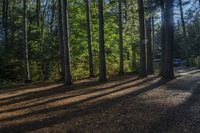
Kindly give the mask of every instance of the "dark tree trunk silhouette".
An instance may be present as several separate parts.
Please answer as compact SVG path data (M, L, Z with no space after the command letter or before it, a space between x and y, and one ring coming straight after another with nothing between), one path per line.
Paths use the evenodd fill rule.
M199 8L200 6L200 0L198 0L199 4Z
M59 51L60 58L61 72L61 80L64 81L64 61L63 63L64 59L64 55L63 52L64 54L63 48L64 50L63 45L64 47L63 42L63 31L62 24L63 26L62 21L62 0L58 0L58 6L57 4L58 8L57 6L58 11L56 12L58 12L58 16L57 17L59 18L57 18L58 20L58 31L59 45L59 49L60 53Z
M37 26L41 25L40 24L40 9L41 3L40 5L40 0L36 0L36 16Z
M104 33L104 21L103 6L104 8L103 3L104 5L103 0L98 0L98 4L99 20L99 81L105 81L106 79L106 65L105 52L105 48Z
M68 4L66 0L62 0L62 18L63 22L62 20L63 28L63 43L64 47L63 45L64 61L63 59L64 65L64 70L65 84L68 85L72 84L71 72L70 63L70 57L69 42L69 33L68 18L68 9L67 11Z
M92 42L91 29L91 25L90 20L91 22L90 17L91 17L90 12L90 0L85 0L86 8L86 26L87 30L88 44L88 49L89 61L89 65L90 77L94 77L94 66L93 57L92 46Z
M173 51L174 35L174 17L173 6L174 0L168 0L166 1L165 18L165 48L164 53L165 51L164 58L164 72L162 76L165 79L174 79L173 61Z
M25 82L29 82L31 81L30 74L29 58L28 44L27 35L27 1L25 0L23 0L23 12L24 26L23 33L24 31L24 53L25 67Z
M188 49L187 44L187 35L185 23L184 19L183 10L183 6L182 8L183 4L182 6L182 0L177 1L179 2L180 11L181 21L182 26L183 30L183 34L185 43L184 49L185 53L185 59L188 60L188 52L186 51L188 51L187 47Z
M120 75L124 74L124 62L123 53L124 55L123 50L123 31L122 16L122 0L118 0L118 2L119 8L118 6L119 10L119 46L120 52L119 67L119 73Z
M9 49L8 48L8 11L9 1L7 0L3 0L2 5L2 11L3 9L2 14L2 20L4 31L4 33L5 37L4 35L5 39L5 50Z
M152 17L149 17L146 22L146 32L147 36L146 34L147 40L147 73L149 74L153 74L153 57L152 52L153 54L152 47L152 33L151 35L152 31L151 18Z
M160 75L163 75L164 73L164 64L165 50L165 5L164 0L161 0L161 62Z
M128 7L127 0L124 0L125 12L125 21L129 20L128 19L128 11L127 13Z
M144 5L143 0L138 0L138 4L139 16L139 24L140 40L140 76L143 77L147 75L146 70L146 57L145 42L145 31L144 16Z
M153 61L155 58L155 32L154 21L154 17L153 15L151 19L152 23L152 50L153 48L152 53L153 51L152 55L153 53Z

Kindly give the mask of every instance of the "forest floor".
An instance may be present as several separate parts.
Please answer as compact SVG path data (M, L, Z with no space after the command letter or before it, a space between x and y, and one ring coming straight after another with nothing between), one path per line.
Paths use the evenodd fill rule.
M0 91L0 133L22 133L26 132L35 133L71 133L86 132L105 133L109 132L118 133L118 132L125 133L131 132L132 133L200 133L200 69L182 69L176 70L177 79L170 81L161 80L158 76L154 75L141 79L134 75L127 75L109 79L106 83L99 83L94 80L82 80L69 87L65 87L61 84L57 83L30 85L26 86L2 89Z

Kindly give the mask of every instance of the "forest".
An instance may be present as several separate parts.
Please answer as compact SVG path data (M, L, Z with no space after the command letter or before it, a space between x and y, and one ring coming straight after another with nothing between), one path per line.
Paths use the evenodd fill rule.
M65 3L61 3L55 0L29 0L25 1L15 0L10 1L2 0L1 4L0 35L0 69L1 73L0 78L0 83L2 86L18 84L25 82L52 81L65 80L65 78L71 78L67 80L76 80L91 77L100 76L101 80L105 80L105 75L111 76L121 74L128 72L139 72L143 75L154 72L152 67L159 71L164 64L159 66L152 62L157 59L164 60L164 43L170 43L174 50L167 50L174 53L166 53L169 54L174 54L174 58L185 60L189 59L198 61L191 61L189 65L199 65L199 55L200 51L199 42L199 6L198 1L174 1L174 7L169 7L174 9L174 18L168 18L173 20L164 19L162 12L162 1L157 0L145 1L139 4L137 1L121 0L123 1L109 0L104 1L102 7L98 7L102 4L96 1L70 0ZM161 30L165 22L168 24L173 23L174 31L174 45L164 39L169 37L164 35L164 31ZM67 9L62 13L62 7Z
M167 132L200 132L199 118L194 117L199 115L200 94L198 89L200 84L200 10L200 0L1 0L0 5L0 124L0 132L4 133L11 132L62 132ZM147 118L141 119L143 114ZM168 122L175 119L170 125ZM181 113L179 109L183 109Z

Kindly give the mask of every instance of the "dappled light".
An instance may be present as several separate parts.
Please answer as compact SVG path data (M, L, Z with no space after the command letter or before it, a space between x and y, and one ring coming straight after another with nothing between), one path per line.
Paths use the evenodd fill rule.
M200 0L20 0L1 0L0 5L0 133L200 133L200 31Z
M58 130L58 132L63 132L55 127L63 128L67 131L80 131L83 129L87 130L87 127L90 126L90 130L99 130L102 122L103 125L115 120L117 121L109 124L114 127L109 131L116 131L121 128L125 128L124 126L118 127L117 125L126 119L125 121L130 121L129 126L131 126L130 131L138 128L139 131L144 129L140 125L142 121L148 125L145 130L148 131L158 123L159 125L160 116L163 120L166 115L173 115L167 111L174 108L177 109L180 107L190 111L192 108L189 106L193 106L193 109L197 113L200 108L196 105L186 104L191 101L196 94L200 81L199 73L194 74L190 74L199 70L196 69L192 70L188 70L187 73L183 71L182 76L172 81L163 80L159 77L155 76L150 76L146 78L137 78L137 76L123 76L120 78L114 80L110 80L105 83L87 87L80 86L82 88L73 90L73 87L78 87L79 83L76 84L69 87L65 87L58 84L51 85L47 87L35 88L24 88L23 93L21 91L15 92L15 95L9 95L9 89L5 92L6 96L3 91L0 95L1 100L0 117L0 131L8 131L11 129L17 132L25 132L29 131L40 132L48 132L48 130ZM189 85L192 84L187 90L181 88ZM94 122L98 119L99 121L96 126L93 126ZM151 119L143 119L142 115ZM56 91L62 88L62 93ZM170 127L170 130L174 131L174 129ZM90 125L85 125L85 122ZM76 126L80 128L73 128ZM72 90L66 90L70 88ZM164 125L161 125L160 128Z

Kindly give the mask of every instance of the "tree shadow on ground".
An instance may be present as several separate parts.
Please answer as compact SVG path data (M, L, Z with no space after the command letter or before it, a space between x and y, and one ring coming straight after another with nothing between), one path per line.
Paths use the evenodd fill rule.
M131 82L133 82L139 79L137 79L136 77L136 79L123 83L118 84L107 87L102 88L94 89L87 91L82 92L77 94L73 94L68 96L60 97L44 101L45 102L42 102L27 106L23 107L18 107L10 109L0 111L0 115L2 113L6 113L14 111L23 110L21 109L26 109L42 105L58 101L62 100L79 96L83 95L87 95L87 94L99 92L111 89L115 87L117 87L121 85L127 84ZM105 93L95 96L91 97L88 99L86 100L90 100L95 99L99 97L105 96L113 93L128 89L128 88L140 85L155 79L158 77L151 77L153 78L149 78L135 84L128 85L120 88L121 89L116 89L110 92ZM14 100L0 104L3 105L8 106L8 105L17 103L22 102L26 100L33 100L31 99L40 97L40 95L38 96L39 95L34 95L34 97L30 96L29 97L17 100ZM53 92L52 95L54 95L57 93ZM44 96L48 96L50 95L46 95ZM61 91L60 93L62 93Z
M191 95L182 103L177 106L173 107L167 109L166 114L159 118L161 119L155 123L152 123L152 127L151 129L152 133L161 133L159 132L168 133L199 133L200 131L200 75L192 77L187 83L186 80L189 80L185 76L186 79L180 78L182 79L177 79L177 82L179 82L179 84L175 84L173 83L167 84L167 88L174 91L178 90L179 91L191 93ZM197 74L199 74L196 72L192 72L194 73L190 73L190 75Z
M130 89L131 87L138 86L147 82L150 82L159 77L153 77L149 79L148 78L138 83L129 85L123 86L117 89L101 94L84 99L79 101L64 105L39 110L29 113L11 117L0 119L0 123L3 123L9 121L21 120L25 119L29 117L36 117L42 114L51 113L55 113L61 110L64 110L64 112L55 116L55 115L51 117L45 118L41 120L34 120L17 124L9 125L6 127L1 127L0 132L5 133L14 132L12 131L19 132L26 132L33 131L44 128L49 127L81 117L91 114L95 112L97 113L113 107L120 102L130 98L136 97L147 92L152 90L168 82L167 80L160 80L145 87L139 87L138 89L126 94L116 97L109 99L105 99L102 97L109 95L117 93L121 91L125 91ZM196 105L200 100L200 91L198 90L199 86L197 86L195 90L193 90L190 98L184 103L173 108L169 108L163 116L160 116L160 119L150 125L151 129L150 131L155 132L170 132L169 128L169 124L173 122L175 118L175 122L183 119L185 114L188 114L188 109ZM138 78L122 82L113 86L118 86L132 82L138 80ZM85 94L103 90L102 88L99 88L95 90L91 90L88 92L83 92L77 95L83 95ZM45 103L41 103L41 105L53 102L56 100L63 100L61 99L54 99L54 100L50 100ZM200 80L198 79L194 79L189 83L194 84ZM18 110L25 109L23 108L16 108L13 110L7 110L8 112ZM89 102L99 98L103 98L89 104L86 104ZM172 88L173 86L173 82L166 85ZM111 89L113 85L103 88L106 89ZM182 90L182 87L174 87L173 89L177 89ZM159 108L161 110L166 110L161 105ZM182 79L176 79L180 82L183 82ZM191 131L200 131L198 128ZM31 108L32 106L28 106L24 108ZM190 89L186 90L185 89L182 91L190 91ZM181 131L181 129L177 130L174 131ZM193 75L193 72L189 73ZM146 103L141 103L145 105ZM37 104L33 106L38 106ZM149 110L147 107L147 111ZM80 106L85 105L82 107ZM180 77L181 78L184 76ZM49 94L52 95L54 94ZM66 98L68 97L63 97ZM152 107L153 109L153 104Z
M116 93L119 91L120 91L131 88L133 86L128 86L124 88L100 95L99 95L73 103L66 105L55 107L50 108L41 110L26 114L8 118L2 119L0 119L0 122L10 121L14 120L21 119L31 116L36 116L43 113L55 112L59 110L65 110L75 108L75 110L70 111L60 115L42 120L35 120L33 121L20 124L8 126L8 127L1 128L0 131L4 132L15 131L24 132L33 131L38 129L43 128L57 124L61 123L65 121L68 121L77 117L87 115L95 111L96 112L98 112L102 110L103 109L107 109L113 106L119 102L124 100L130 97L135 97L141 94L156 88L161 85L169 81L163 80L159 80L159 81L146 87L138 88L140 89L136 90L135 91L125 95L111 99L100 100L92 104L85 106L87 107L81 108L79 110L78 106L94 99L96 99L100 97L114 93Z

